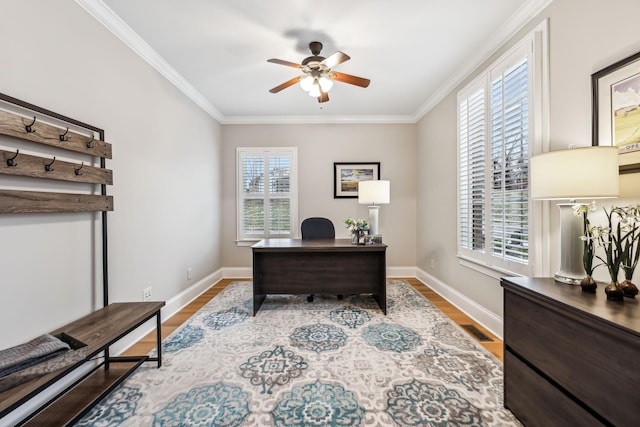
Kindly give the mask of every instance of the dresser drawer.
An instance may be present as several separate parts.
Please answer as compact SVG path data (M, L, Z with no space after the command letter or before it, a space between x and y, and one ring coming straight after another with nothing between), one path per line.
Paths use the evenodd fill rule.
M543 298L506 291L504 298L504 342L507 349L521 357L543 375L554 382L572 396L615 425L632 425L638 420L640 372L637 364L640 353L637 338L622 329L568 306L550 302Z
M584 409L527 366L507 350L504 355L505 386L505 406L517 415L520 421L528 427L550 427L557 426L561 427L576 426L586 427L603 425Z

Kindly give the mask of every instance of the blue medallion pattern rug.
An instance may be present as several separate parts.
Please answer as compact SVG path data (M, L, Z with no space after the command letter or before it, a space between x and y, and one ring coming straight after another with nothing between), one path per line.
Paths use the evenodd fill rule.
M391 279L387 282L388 315L384 316L371 296L346 296L340 301L334 296L316 295L313 302L308 303L305 296L269 296L254 318L252 314L252 286L250 282L233 282L163 342L163 366L159 370L150 363L142 367L82 419L79 426L332 426L520 426L514 416L503 407L503 369L501 363L406 282Z

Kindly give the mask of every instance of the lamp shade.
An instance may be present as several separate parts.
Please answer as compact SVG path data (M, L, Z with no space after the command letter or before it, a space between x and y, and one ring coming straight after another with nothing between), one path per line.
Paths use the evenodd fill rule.
M360 181L358 187L358 204L386 204L390 203L390 181L386 180L369 180L367 181Z
M619 177L618 148L611 146L593 146L548 152L531 158L530 185L532 199L545 200L575 199L588 198L604 198L617 197L619 193Z

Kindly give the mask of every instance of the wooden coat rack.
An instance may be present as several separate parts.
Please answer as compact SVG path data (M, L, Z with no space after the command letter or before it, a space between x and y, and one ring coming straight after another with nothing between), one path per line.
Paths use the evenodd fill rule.
M99 158L100 167L96 167L80 162L57 160L54 155L48 156L22 153L18 147L14 150L0 149L0 174L26 177L31 184L30 178L61 181L84 185L79 189L86 189L87 184L100 185L100 194L75 193L5 189L0 188L0 214L75 212L101 212L102 238L103 298L103 307L108 306L107 212L114 209L113 196L107 195L107 185L113 185L113 172L106 168L106 159L112 159L112 145L104 141L104 130L12 97L8 95L0 93L0 100L25 114L20 114L13 111L0 110L0 134L23 141L28 141L44 147L52 147ZM50 122L63 123L64 127L52 124Z
M0 134L65 150L100 157L102 167L96 167L64 161L56 161L55 157L21 154L18 148L15 152L0 149L0 174L82 183L99 184L104 186L113 184L112 171L104 168L104 158L111 159L112 153L111 145L103 140L104 131L56 114L55 119L71 122L75 125L84 127L91 131L91 136L84 135L40 121L34 115L32 120L16 113L0 110ZM29 213L98 211L113 211L113 196L107 196L105 191L100 195L10 190L0 190L0 213ZM97 129L101 140L95 140L93 133ZM11 100L20 102L19 106L24 107L26 103L13 99ZM9 102L4 95L0 94L0 98Z
M5 102L8 110L0 109L0 134L9 137L2 141L4 149L0 149L0 174L18 176L29 190L0 188L0 214L71 212L101 212L103 285L103 307L52 332L70 335L86 345L86 356L81 362L40 376L0 393L0 420L35 395L86 363L94 363L96 355L103 353L102 361L65 390L57 393L49 401L20 421L18 425L68 425L76 422L105 395L113 390L144 362L154 361L161 367L161 310L165 301L108 303L107 212L113 210L113 197L107 195L107 185L113 184L113 173L105 167L105 160L112 157L111 144L105 142L103 130L0 93L0 100ZM148 355L120 357L110 356L110 346L155 316L156 323L157 357ZM62 182L59 187L78 189L78 193L39 191L35 183L39 180L53 180ZM87 157L88 162L57 159L55 154L73 159ZM30 151L33 146L36 154L20 151ZM99 185L100 194L93 194ZM99 157L99 167L93 165ZM109 368L117 364L119 368Z

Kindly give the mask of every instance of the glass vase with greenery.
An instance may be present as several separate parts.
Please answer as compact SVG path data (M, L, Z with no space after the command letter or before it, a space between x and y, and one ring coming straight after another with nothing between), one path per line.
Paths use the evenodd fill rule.
M347 229L351 232L352 236L352 243L357 244L361 234L365 233L369 228L368 221L365 219L358 219L348 218L344 221Z

